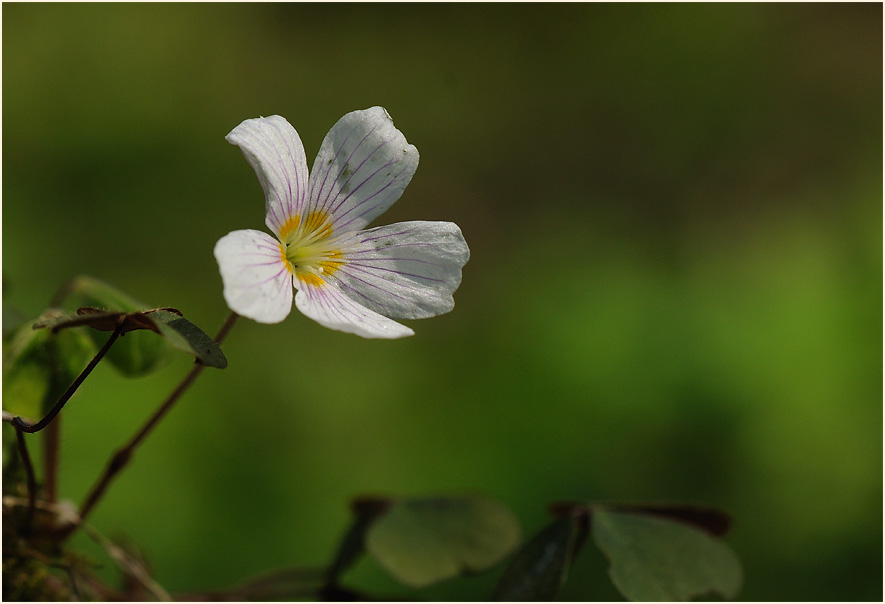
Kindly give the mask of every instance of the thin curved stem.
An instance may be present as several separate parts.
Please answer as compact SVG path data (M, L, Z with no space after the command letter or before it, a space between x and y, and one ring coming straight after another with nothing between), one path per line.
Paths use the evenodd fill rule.
M114 477L124 469L141 443L192 384L206 366L198 362L148 420L144 425L124 447L116 452L110 460L103 474L89 493L79 512L80 523L84 520L103 496ZM220 345L229 333L239 316L233 311L216 336L214 341ZM64 539L76 529L79 523L69 526L61 532L60 539Z
M12 423L15 428L20 431L30 433L34 433L43 429L51 423L74 393L102 359L116 340L122 333L124 326L122 319L117 325L109 339L102 347L79 376L74 381L43 419L33 425L26 422L20 417L16 417L12 419Z

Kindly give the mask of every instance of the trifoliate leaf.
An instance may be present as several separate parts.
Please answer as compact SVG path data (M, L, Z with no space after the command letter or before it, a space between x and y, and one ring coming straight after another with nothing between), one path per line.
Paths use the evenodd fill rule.
M172 354L171 346L165 339L157 337L145 331L136 331L119 339L112 347L105 358L125 375L132 377L146 374L160 367ZM125 313L138 312L150 306L139 301L107 284L88 276L78 276L64 287L60 293L66 307L89 307L101 309L116 313ZM94 332L87 332L99 347L105 343L108 336Z
M419 588L465 573L486 570L500 561L519 544L520 530L515 518L508 509L493 501L484 498L464 496L402 500L394 502L388 512L376 521L369 530L366 539L366 549L376 562L403 584Z
M116 312L87 307L77 308L77 315L64 314L39 321L33 325L34 329L47 328L54 332L73 327L87 326L99 331L113 331L121 326L121 334L142 330L152 331L163 337L176 349L192 354L205 365L220 368L227 367L227 361L222 351L212 339L195 325L183 317L179 310L172 308L164 308L133 312Z
M742 572L740 564L733 552L721 541L704 531L682 522L644 514L619 512L602 508L594 510L592 516L592 530L595 542L610 561L609 574L614 584L624 596L633 601L684 601L704 596L717 595L729 600L734 599L742 584Z
M192 354L202 363L211 367L224 368L228 364L221 350L211 338L174 308L163 308L143 310L148 306L109 285L91 277L81 275L66 285L59 294L68 304L77 303L81 305L76 314L54 320L34 327L46 327L56 330L83 325L87 325L98 331L112 332L120 322L124 323L122 333L128 335L119 339L109 351L106 358L124 374L134 376L145 374L159 367L170 354L173 348ZM91 334L98 346L104 345L104 341L99 334ZM158 339L145 332L152 331L164 337Z
M500 578L493 597L497 601L550 601L554 599L564 582L571 564L586 536L588 529L586 509L582 510L576 508L573 513L565 513L548 525L531 539L516 555L510 565Z

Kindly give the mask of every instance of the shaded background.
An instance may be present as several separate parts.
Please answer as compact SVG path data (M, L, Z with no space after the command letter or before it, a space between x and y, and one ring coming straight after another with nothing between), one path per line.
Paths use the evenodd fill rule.
M225 345L229 369L206 372L138 454L92 518L100 531L133 540L150 557L157 580L170 591L224 587L267 568L326 563L349 519L348 502L356 494L486 493L514 509L527 534L547 523L546 505L553 500L689 501L722 506L737 518L729 542L746 565L744 599L879 600L882 587L882 5L3 5L3 306L36 317L60 284L79 273L91 273L153 306L175 306L212 334L227 315L212 247L231 229L263 228L263 196L249 165L222 137L243 119L279 112L299 129L311 164L325 133L344 112L383 104L422 156L418 172L403 197L380 221L451 219L460 225L473 251L452 314L411 324L417 336L394 342L368 341L323 329L296 313L274 327L241 321ZM62 496L79 502L107 460L187 371L190 361L183 356L151 377L132 382L101 366L64 412ZM569 577L562 599L615 598L600 554L588 547ZM417 594L425 598L485 598L494 582L492 576L457 580ZM351 582L390 597L403 592L368 561L352 572Z

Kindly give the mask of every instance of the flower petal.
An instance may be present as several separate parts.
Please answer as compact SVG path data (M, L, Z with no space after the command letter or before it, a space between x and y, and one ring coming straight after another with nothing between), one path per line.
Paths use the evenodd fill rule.
M331 329L359 335L368 338L385 338L392 339L413 335L414 331L357 303L343 294L335 285L328 283L321 285L302 283L295 297L295 303L300 312L324 326Z
M344 261L327 279L337 284L342 292L362 305L387 317L412 319L432 317L450 311L454 306L453 293L460 284L462 268L469 258L469 250L458 226L450 222L411 221L372 229L356 233L342 244Z
M389 208L400 196L416 170L419 157L417 149L408 143L402 133L396 129L391 118L381 106L346 114L334 125L323 141L310 176L309 211L322 212L330 216L334 231L358 231Z
M296 215L303 215L307 190L308 178L307 162L303 146L298 134L285 118L276 115L265 118L247 119L225 136L227 141L239 147L259 178L266 197L266 224L271 231L279 237L288 220Z
M224 297L230 309L241 315L262 323L279 323L290 313L293 299L293 278L289 267L282 257L280 244L268 234L255 230L239 230L222 237L215 246L214 254L218 263L224 286Z

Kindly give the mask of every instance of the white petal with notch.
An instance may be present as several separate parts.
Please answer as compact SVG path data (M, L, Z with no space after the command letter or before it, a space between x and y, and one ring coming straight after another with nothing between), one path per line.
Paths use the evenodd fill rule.
M389 208L398 199L416 171L419 155L417 150L394 125L392 120L383 107L373 107L366 110L355 111L345 115L334 125L325 138L317 155L310 177L308 211L321 211L331 216L335 232L347 232L361 229Z

